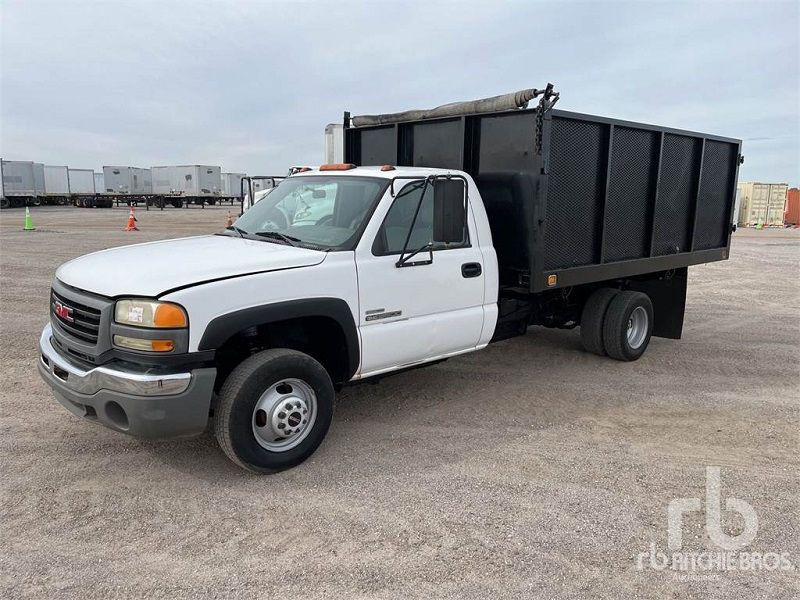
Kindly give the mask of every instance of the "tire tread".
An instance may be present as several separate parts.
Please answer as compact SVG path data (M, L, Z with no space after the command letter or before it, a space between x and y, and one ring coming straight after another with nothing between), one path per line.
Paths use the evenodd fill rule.
M651 336L653 321L653 311L651 302L648 296L641 292L627 290L619 293L611 302L607 311L603 326L603 342L605 350L608 356L618 361L631 361L636 360L643 354L647 347ZM644 306L648 313L650 331L640 348L632 353L628 346L624 328L632 308L639 305Z
M609 306L620 290L612 288L600 288L593 293L585 303L581 316L580 333L583 346L587 351L604 357L606 353L604 346L603 338L604 320Z
M299 351L283 348L265 350L252 355L240 363L227 378L221 387L216 407L214 411L214 433L220 447L226 456L233 462L244 469L259 473L268 473L282 470L258 467L244 461L239 457L234 449L230 428L230 421L235 401L241 390L252 376L267 363L287 357L308 361L318 364L313 358Z

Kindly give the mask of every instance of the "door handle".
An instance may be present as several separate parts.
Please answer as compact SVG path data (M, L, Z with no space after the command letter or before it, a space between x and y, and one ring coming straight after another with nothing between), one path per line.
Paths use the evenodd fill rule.
M462 277L467 278L471 278L480 276L482 272L482 268L480 263L474 262L462 264L461 269Z

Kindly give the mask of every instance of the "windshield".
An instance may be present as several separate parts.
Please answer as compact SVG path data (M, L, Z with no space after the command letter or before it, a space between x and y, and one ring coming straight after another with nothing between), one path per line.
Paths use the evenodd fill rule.
M298 245L306 245L322 249L353 249L363 227L389 182L385 179L343 176L305 176L285 179L268 194L240 217L233 225L237 233L263 236L266 241L291 241Z

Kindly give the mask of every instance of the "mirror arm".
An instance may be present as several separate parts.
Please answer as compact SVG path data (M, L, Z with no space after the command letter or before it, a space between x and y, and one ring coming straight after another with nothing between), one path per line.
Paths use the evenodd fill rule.
M432 264L433 260L433 243L431 241L408 255L401 254L400 258L396 263L397 268ZM427 249L429 253L429 260L409 262L414 256Z
M424 197L426 191L429 184L430 177L426 177L422 189L418 203L415 210L413 218L406 237L402 251L396 265L398 267L404 266L407 260L412 256L425 249L425 246L407 257L405 256L407 251L410 240ZM432 250L431 252L431 263L432 261Z

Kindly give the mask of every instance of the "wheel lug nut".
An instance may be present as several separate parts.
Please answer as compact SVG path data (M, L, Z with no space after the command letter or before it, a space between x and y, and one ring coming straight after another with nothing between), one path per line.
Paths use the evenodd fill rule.
M292 407L291 403L286 403L284 407L287 411L292 409Z
M285 412L280 412L278 415L279 418L281 419L285 418L286 415Z
M285 428L285 424L284 423L280 423L276 426L280 429L284 429Z

